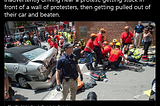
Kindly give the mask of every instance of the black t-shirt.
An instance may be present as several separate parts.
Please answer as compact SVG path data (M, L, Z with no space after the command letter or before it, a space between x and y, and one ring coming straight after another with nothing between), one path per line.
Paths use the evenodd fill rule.
M154 28L154 26L150 25L151 26L149 26L148 25L144 27L147 28L148 26L149 30L155 29ZM153 32L154 31L150 31L151 35Z

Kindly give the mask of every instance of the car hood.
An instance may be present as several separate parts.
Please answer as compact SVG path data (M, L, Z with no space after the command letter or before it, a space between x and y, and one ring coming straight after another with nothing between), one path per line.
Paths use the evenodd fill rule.
M50 61L54 55L55 55L57 50L53 47L53 48L50 49L44 53L32 60L30 61L34 62L38 62L42 61L46 67L47 66L48 66Z

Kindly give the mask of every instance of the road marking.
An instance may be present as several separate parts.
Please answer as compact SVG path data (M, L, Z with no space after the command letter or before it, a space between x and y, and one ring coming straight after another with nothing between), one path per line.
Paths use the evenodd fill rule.
M143 95L145 95L145 93L142 94L134 96L134 99L136 99Z
M42 100L60 100L61 98L61 92L58 92L55 88Z
M90 73L91 72L86 72L82 74L87 75L88 75L89 77Z

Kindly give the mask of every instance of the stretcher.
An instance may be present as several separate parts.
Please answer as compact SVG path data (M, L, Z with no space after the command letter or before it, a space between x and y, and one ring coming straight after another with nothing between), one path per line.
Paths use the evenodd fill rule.
M134 71L139 72L144 71L143 66L143 65L138 63L132 62L128 62L124 64L123 67L125 67L132 71Z

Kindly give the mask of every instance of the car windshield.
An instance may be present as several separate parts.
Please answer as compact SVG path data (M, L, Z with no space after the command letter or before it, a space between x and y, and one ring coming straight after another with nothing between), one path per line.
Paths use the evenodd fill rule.
M31 60L37 57L47 51L45 50L40 48L36 48L36 49L26 52L25 52L21 54Z

